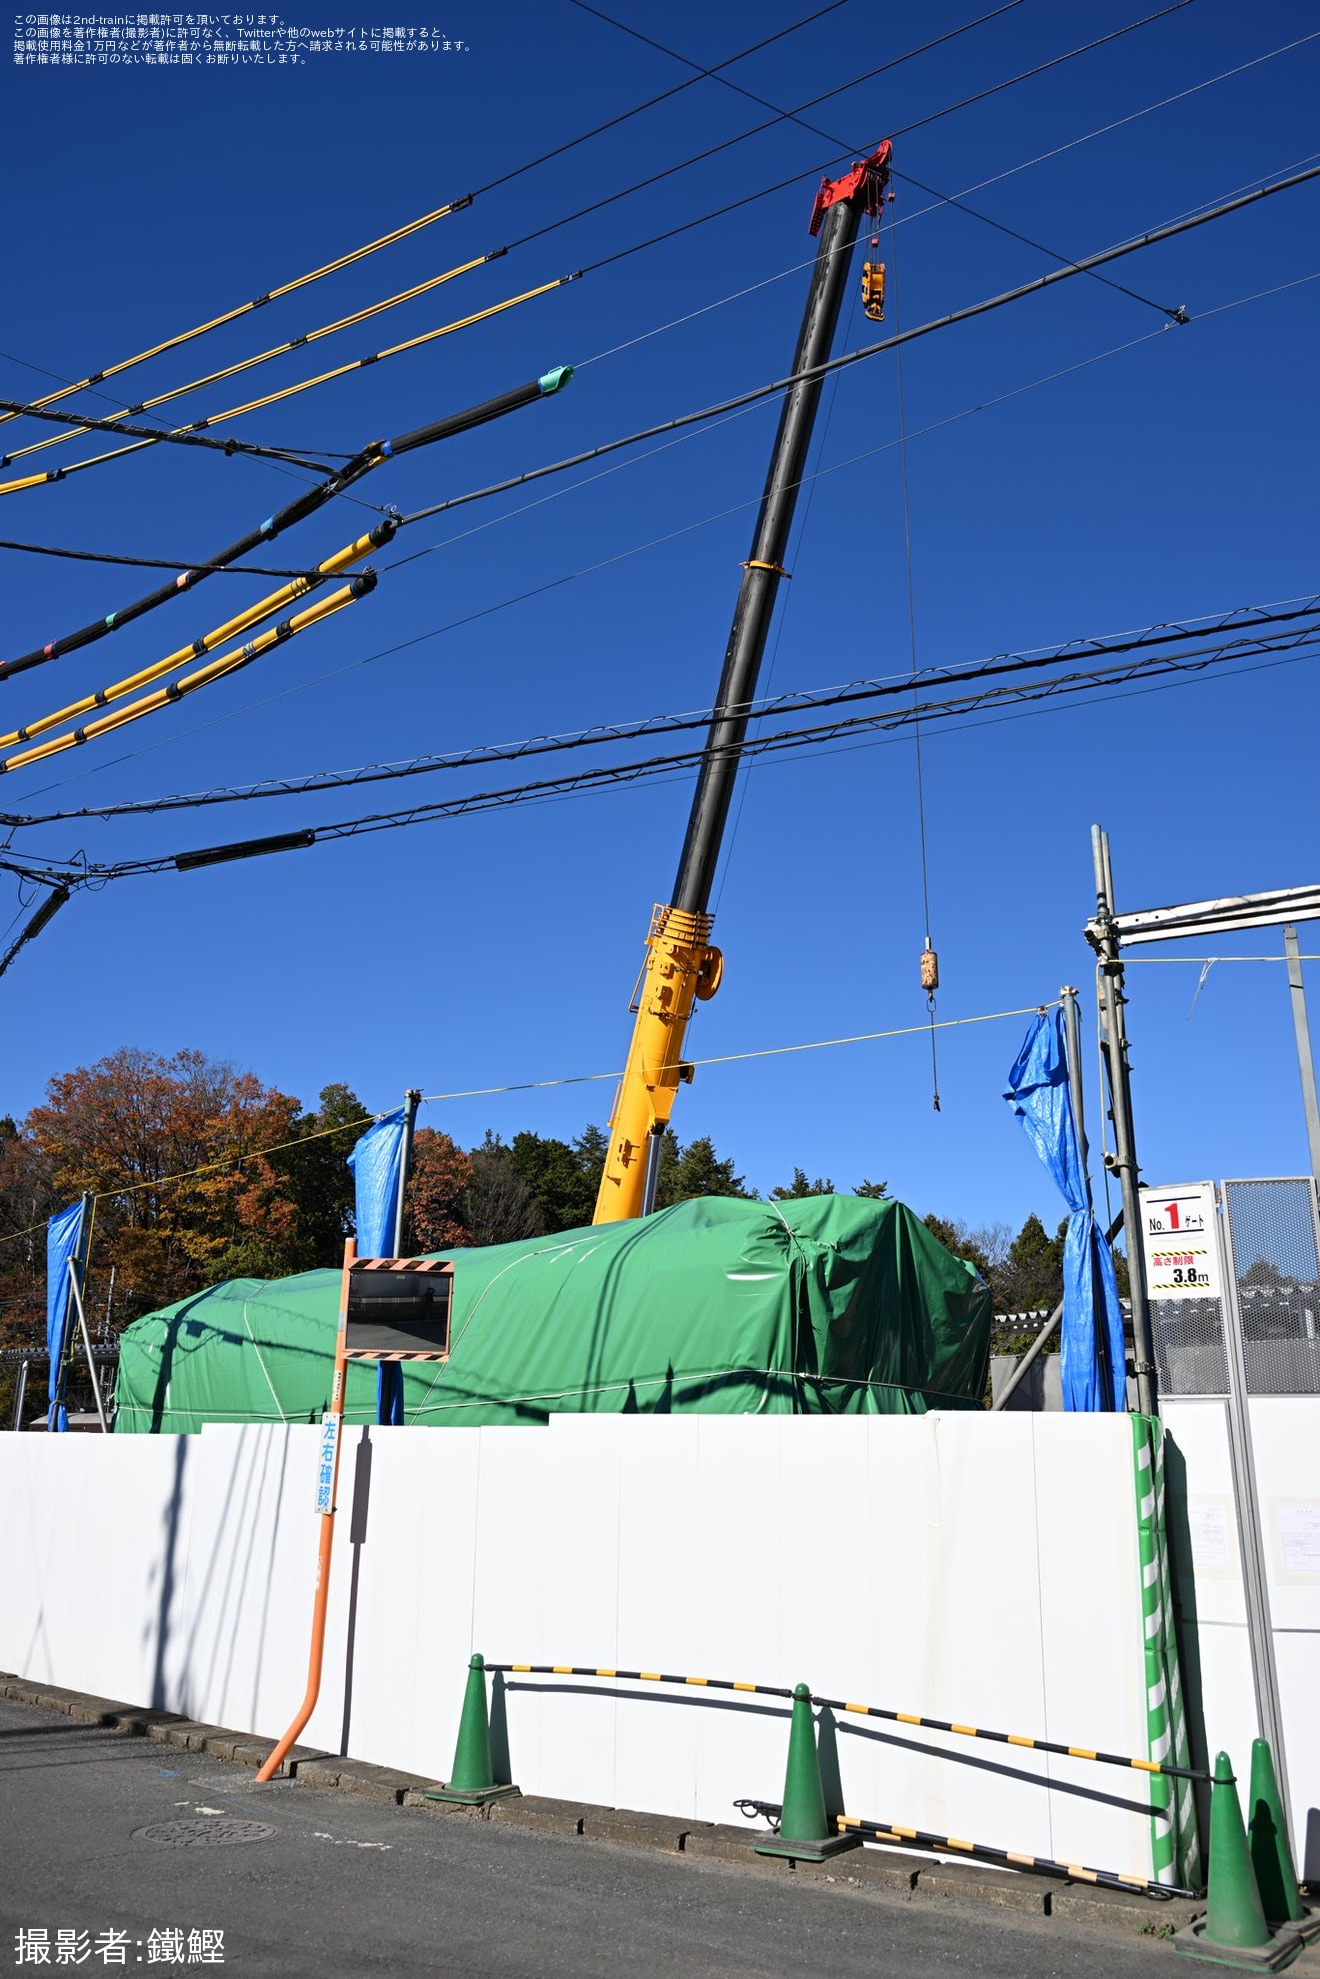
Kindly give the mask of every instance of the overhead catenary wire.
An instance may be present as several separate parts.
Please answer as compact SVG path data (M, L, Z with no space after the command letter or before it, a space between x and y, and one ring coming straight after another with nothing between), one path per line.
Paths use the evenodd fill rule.
M359 247L189 329L169 337L128 358L112 363L77 381L62 380L62 390L36 402L43 407L88 389L141 363L184 345L366 258L472 205L477 198L519 178L691 87L698 77L662 92L486 182L479 187L413 219ZM846 0L833 1L727 58L718 68L726 68L836 11Z
M757 133L749 132L724 141L711 150L699 153L633 184L597 198L591 206L542 225L518 239L474 257L438 275L303 334L122 409L116 417L125 418L147 411L211 384L216 383L381 314L530 243L538 242L583 216L620 201ZM841 85L812 100L817 103L903 63L1016 6L1022 0L1006 0L1004 4L965 26L956 28ZM74 430L20 447L0 458L0 468L110 422L77 421L76 416L64 415ZM21 483L0 486L0 493L13 492L39 484L27 477ZM293 389L303 390L344 373L332 371ZM795 114L777 111L769 123L756 126L758 133ZM28 410L38 415L48 400L38 400L29 407L10 405L14 412ZM214 418L234 417L253 408L243 407ZM121 455L98 456L94 465ZM275 401L269 398L255 403L262 406ZM176 435L196 428L176 428ZM712 72L702 71L697 80Z
M666 233L632 245L561 278L557 281L496 306L493 310L478 313L453 325L445 326L422 337L409 340L399 345L305 380L278 393L269 395L244 405L173 430L177 433L192 432L221 420L242 416L251 411L263 408L295 393L316 388L361 367L415 348L420 344L456 329L468 327L503 308L512 307L514 303L530 299L566 282L579 279L639 252L645 251L662 240L669 239L709 220L717 217L790 184L803 175L795 174L788 179L763 188L739 201L714 211L670 230ZM648 188L658 182L695 163L701 162L771 127L776 123L796 118L796 111L778 111L769 121L679 162L630 186L596 199L591 204L557 220L546 224L487 254L467 266L480 265L480 260L492 260L534 240L539 241L560 228L618 201ZM930 114L913 125L901 127L896 135L924 126L958 110L1020 83L1107 43L1191 4L1193 0L1173 0L1173 4L1118 29L994 85L972 97ZM965 32L1017 4L1020 0L1006 0L1006 4L968 23L883 64L798 106L798 110L809 108L880 74L960 33ZM0 495L27 491L39 485L64 479L68 474L123 458L155 443L154 439L144 439L128 447L113 450L86 458L61 471L25 476L15 481L0 484ZM1093 265L1068 262L1067 266L1077 272L1094 273ZM57 444L56 440L37 443L23 452L35 451L39 447ZM1044 252L1053 254L1053 250L1041 247L1040 243L1028 242ZM1165 312L1183 321L1181 310ZM295 339L291 348L308 339ZM364 313L373 314L378 312L373 308ZM34 408L41 405L44 401L35 401ZM987 219L988 216L977 214L976 218ZM989 224L997 226L1001 223L990 220ZM269 355L279 355L280 351L272 351ZM8 458L16 459L20 456L16 453ZM226 372L215 375L226 376L232 373ZM245 369L241 364L233 369ZM1136 297L1143 302L1149 298ZM387 302L380 307L393 306ZM1028 237L1016 235L1020 240ZM337 328L343 325L334 325L329 328ZM1162 309L1163 305L1151 304ZM1005 228L1006 233L1014 231Z
M708 727L713 711L705 707L626 721L596 724L587 729L425 755L394 763L265 780L256 784L35 814L0 813L0 824L10 829L77 819L139 816L277 796L300 795L446 770L459 770ZM1184 647L1187 657L1225 659L1271 651L1286 627L1304 638L1320 637L1320 593L1311 597L1111 635L1077 638L1049 647L995 655L973 662L922 669L917 679L928 688L952 686L1058 666L1070 660L1116 658L1157 648ZM736 712L754 721L881 698L904 697L913 690L910 673L859 679L812 692L782 691L738 706ZM210 637L232 636L237 622L230 622ZM1226 644L1214 643L1227 633Z
M309 488L206 563L183 571L172 584L162 585L120 609L0 665L0 681L39 666L95 642L152 611L302 521L388 459L482 425L554 393L572 377L571 367L560 366L523 386L389 440L371 442L327 479Z
M889 130L889 137L897 138L1019 84L1075 58L1148 25L1183 6L1192 4L1192 0L1174 0L1174 4L1119 28L994 85L976 95L946 106L915 123ZM799 171L669 229L587 265L581 272L586 276L628 255L652 248L800 182L807 172ZM827 171L844 153L838 151L809 169L813 172ZM782 121L796 113L790 112L775 121ZM809 103L797 107L803 109L814 106Z
M710 752L709 747L670 753L448 799L418 803L403 810L361 815L277 836L105 864L51 860L38 867L29 854L22 860L0 855L0 868L52 884L99 886L111 881L322 844L372 833L593 792L694 770ZM1174 675L1193 675L1244 656L1238 641L1226 651L1201 655L1156 654L1099 669L1088 669L1025 688L1010 683L919 705L915 713L923 721L946 720L990 707L1074 696L1102 686ZM904 730L915 716L907 705L893 711L868 713L751 737L736 745L741 759L825 746L843 737L881 730ZM1320 643L1320 632L1311 627L1257 646L1257 655L1297 658Z
M128 423L128 414L99 418L47 410L38 403L2 398L0 405L16 415L28 415L40 421L71 427L71 431L57 436L58 440L77 437L89 431L104 431L177 445L199 447L231 455L240 454L278 461L321 473L331 471L325 460L307 458L305 452L242 441L228 437L221 439L183 429L165 430ZM53 440L37 443L14 454L0 457L0 470L24 455L58 442ZM43 474L32 477L23 485L35 485L44 480L61 477Z
M28 742L63 722L102 708L147 685L256 626L389 542L395 533L395 524L388 519L322 561L319 565L193 641L126 677L0 736L0 749ZM14 758L0 760L0 773L57 752L98 731L93 727L72 737L63 737Z
M244 708L231 711L215 720L229 720L283 698L410 647L422 641L465 626L497 612L525 602L561 585L610 566L620 561L672 541L683 535L755 504L754 499L718 512L609 557L547 581L524 592L518 593L476 611L361 658L312 680L295 684ZM1164 331L1152 331L1062 368L926 425L909 434L909 440L936 431L955 422L1014 399L1024 393L1147 343L1162 335ZM389 565L385 569L396 569L411 561L462 540L467 536L510 519L544 503L573 493L595 480L637 464L633 461L625 461L563 489L558 490L482 524ZM1198 313L1197 322L1202 323L1231 310L1320 279L1320 272L1222 303ZM898 440L891 440L880 447L866 450L827 467L817 469L813 478L835 473L897 445ZM121 808L125 813L139 807L128 805L123 807L95 808L48 814L52 817L98 815L116 815ZM638 458L644 460L669 447L683 444L700 435L690 432ZM223 793L212 793L201 800L208 802L228 801ZM278 779L279 787L315 787L315 780L309 785L291 786L288 779ZM209 721L185 733L194 734L215 724ZM113 761L122 762L142 753L140 749ZM157 808L155 800L144 800L141 809ZM169 808L175 800L167 800L161 808ZM191 800L179 800L181 808ZM148 748L164 746L157 742ZM26 822L16 818L15 823Z
M707 421L782 392L806 378L826 375L932 332L975 317L1085 272L1086 266L1116 259L1210 222L1320 176L1319 165L1270 184L1205 211L1112 247L1082 262L1048 272L1023 285L842 356L807 371L600 446L564 460L419 511L401 520L411 523L489 495L505 491L686 426ZM206 573L186 574L172 587L164 587L129 608L0 667L0 679L85 644L160 603ZM360 456L338 472L334 480L308 492L280 514L300 519L334 492L378 462ZM216 564L238 559L268 537L268 524L215 559Z
M966 205L960 195L941 194L910 175L891 167L892 175L932 195L942 205L949 205L1018 241L1061 262L1069 262L1071 258L992 217ZM811 133L839 146L844 151L853 149L835 134L805 120L795 111L785 111L769 99L724 76L712 78L732 92L773 112ZM572 0L572 4L704 76L710 73L671 47L589 4L587 0ZM1170 308L1093 271L1093 278L1178 322L1186 320L1181 307Z
M1068 265L1047 272L1027 282L811 368L687 414L680 415L557 461L415 511L401 519L409 524L502 493L513 491L539 480L594 461L619 450L782 394L802 383L866 361L889 350L981 316L1144 249L1176 237L1320 177L1320 164L1236 197L1207 210L1151 230Z
M0 760L0 775L76 747L173 704L200 689L244 668L269 650L328 618L376 588L376 574L368 569L329 596L282 621L228 653L129 704ZM148 669L147 678L158 670Z
M118 421L133 418L195 391L225 380L370 319L425 294L489 262L494 256L482 254L413 286L275 346L124 408L110 420L80 420L76 415L44 413L40 407L18 407L38 418L57 418L71 427L67 432L17 448L0 459L0 468L93 430L128 430L117 425ZM162 436L174 442L188 443L188 428L181 428ZM0 399L0 406L12 406L13 402Z
M194 432L222 421L240 417L375 364L422 347L547 294L579 278L576 273L568 273L497 302L467 316L336 367L220 413L205 416L173 431L177 433ZM0 496L24 490L40 483L66 479L71 474L121 458L157 444L162 436L154 435L121 448L94 455L34 477L30 475L11 482L0 482Z

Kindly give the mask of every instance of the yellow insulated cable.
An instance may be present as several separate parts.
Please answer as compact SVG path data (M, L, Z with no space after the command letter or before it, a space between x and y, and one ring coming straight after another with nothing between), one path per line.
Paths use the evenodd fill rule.
M340 257L197 326L163 341L137 354L93 373L31 403L40 408L49 406L131 368L243 317L271 301L279 299L357 262L376 252L469 205L471 197L465 197L426 214ZM4 412L0 417L0 424L22 415Z
M27 742L53 727L115 701L247 631L288 604L310 593L320 582L355 563L392 539L397 526L391 518L318 564L313 572L295 579L196 640L122 680L0 736L0 749Z
M63 752L164 707L194 691L240 669L266 651L331 616L376 587L376 573L367 570L327 598L262 633L257 638L144 697L98 719L0 761L0 774Z
M396 294L267 350L140 402L120 408L108 417L116 419L139 415L187 394L237 375L277 357L361 323L426 293L486 263L490 256L482 255ZM92 429L72 426L47 438L18 449L6 457L11 463L78 437Z
M194 432L265 407L365 367L425 345L486 320L550 292L578 278L569 273L418 336L225 411L170 429L174 433ZM158 444L155 440L137 440L131 444L40 474L0 484L0 497L45 482L57 481L84 468L119 458Z

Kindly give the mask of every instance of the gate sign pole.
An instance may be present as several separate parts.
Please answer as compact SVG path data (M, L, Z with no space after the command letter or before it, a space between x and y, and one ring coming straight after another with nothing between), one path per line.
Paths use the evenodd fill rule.
M308 1723L320 1695L348 1362L357 1360L390 1363L447 1361L449 1353L453 1268L447 1261L420 1259L357 1259L355 1239L345 1242L330 1410L323 1417L317 1460L316 1514L321 1518L307 1689L297 1715L256 1776L259 1783L271 1780Z
M1214 1183L1208 1182L1161 1191L1148 1187L1141 1189L1141 1239L1149 1298L1163 1300L1221 1298L1222 1292Z

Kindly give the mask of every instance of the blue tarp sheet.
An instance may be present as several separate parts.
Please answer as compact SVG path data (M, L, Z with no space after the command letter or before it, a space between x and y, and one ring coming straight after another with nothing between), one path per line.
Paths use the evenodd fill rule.
M363 1257L393 1256L406 1137L406 1109L402 1108L380 1118L356 1143L346 1158L355 1178L356 1225L358 1252ZM401 1371L397 1364L382 1363L377 1370L378 1422L396 1424L403 1422L403 1387Z
M1063 1262L1064 1294L1061 1339L1061 1375L1064 1409L1078 1411L1123 1410L1127 1402L1123 1328L1112 1256L1094 1214L1069 1085L1063 1013L1057 1009L1037 1015L1011 1070L1005 1095L1040 1157L1065 1198L1069 1211Z
M69 1263L77 1254L82 1233L85 1202L81 1199L48 1221L47 1246L47 1339L49 1358L48 1407L48 1430L67 1431L67 1412L62 1401L63 1365L73 1313L69 1276Z

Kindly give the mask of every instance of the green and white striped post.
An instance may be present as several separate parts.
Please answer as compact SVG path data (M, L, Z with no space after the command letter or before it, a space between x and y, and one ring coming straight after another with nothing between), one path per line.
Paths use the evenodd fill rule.
M1151 1760L1187 1768L1191 1764L1174 1624L1171 1579L1166 1535L1162 1428L1157 1419L1134 1413L1131 1417L1144 1629L1148 1755ZM1151 1820L1153 1881L1197 1888L1202 1880L1192 1781L1154 1775L1151 1779L1153 1810Z

